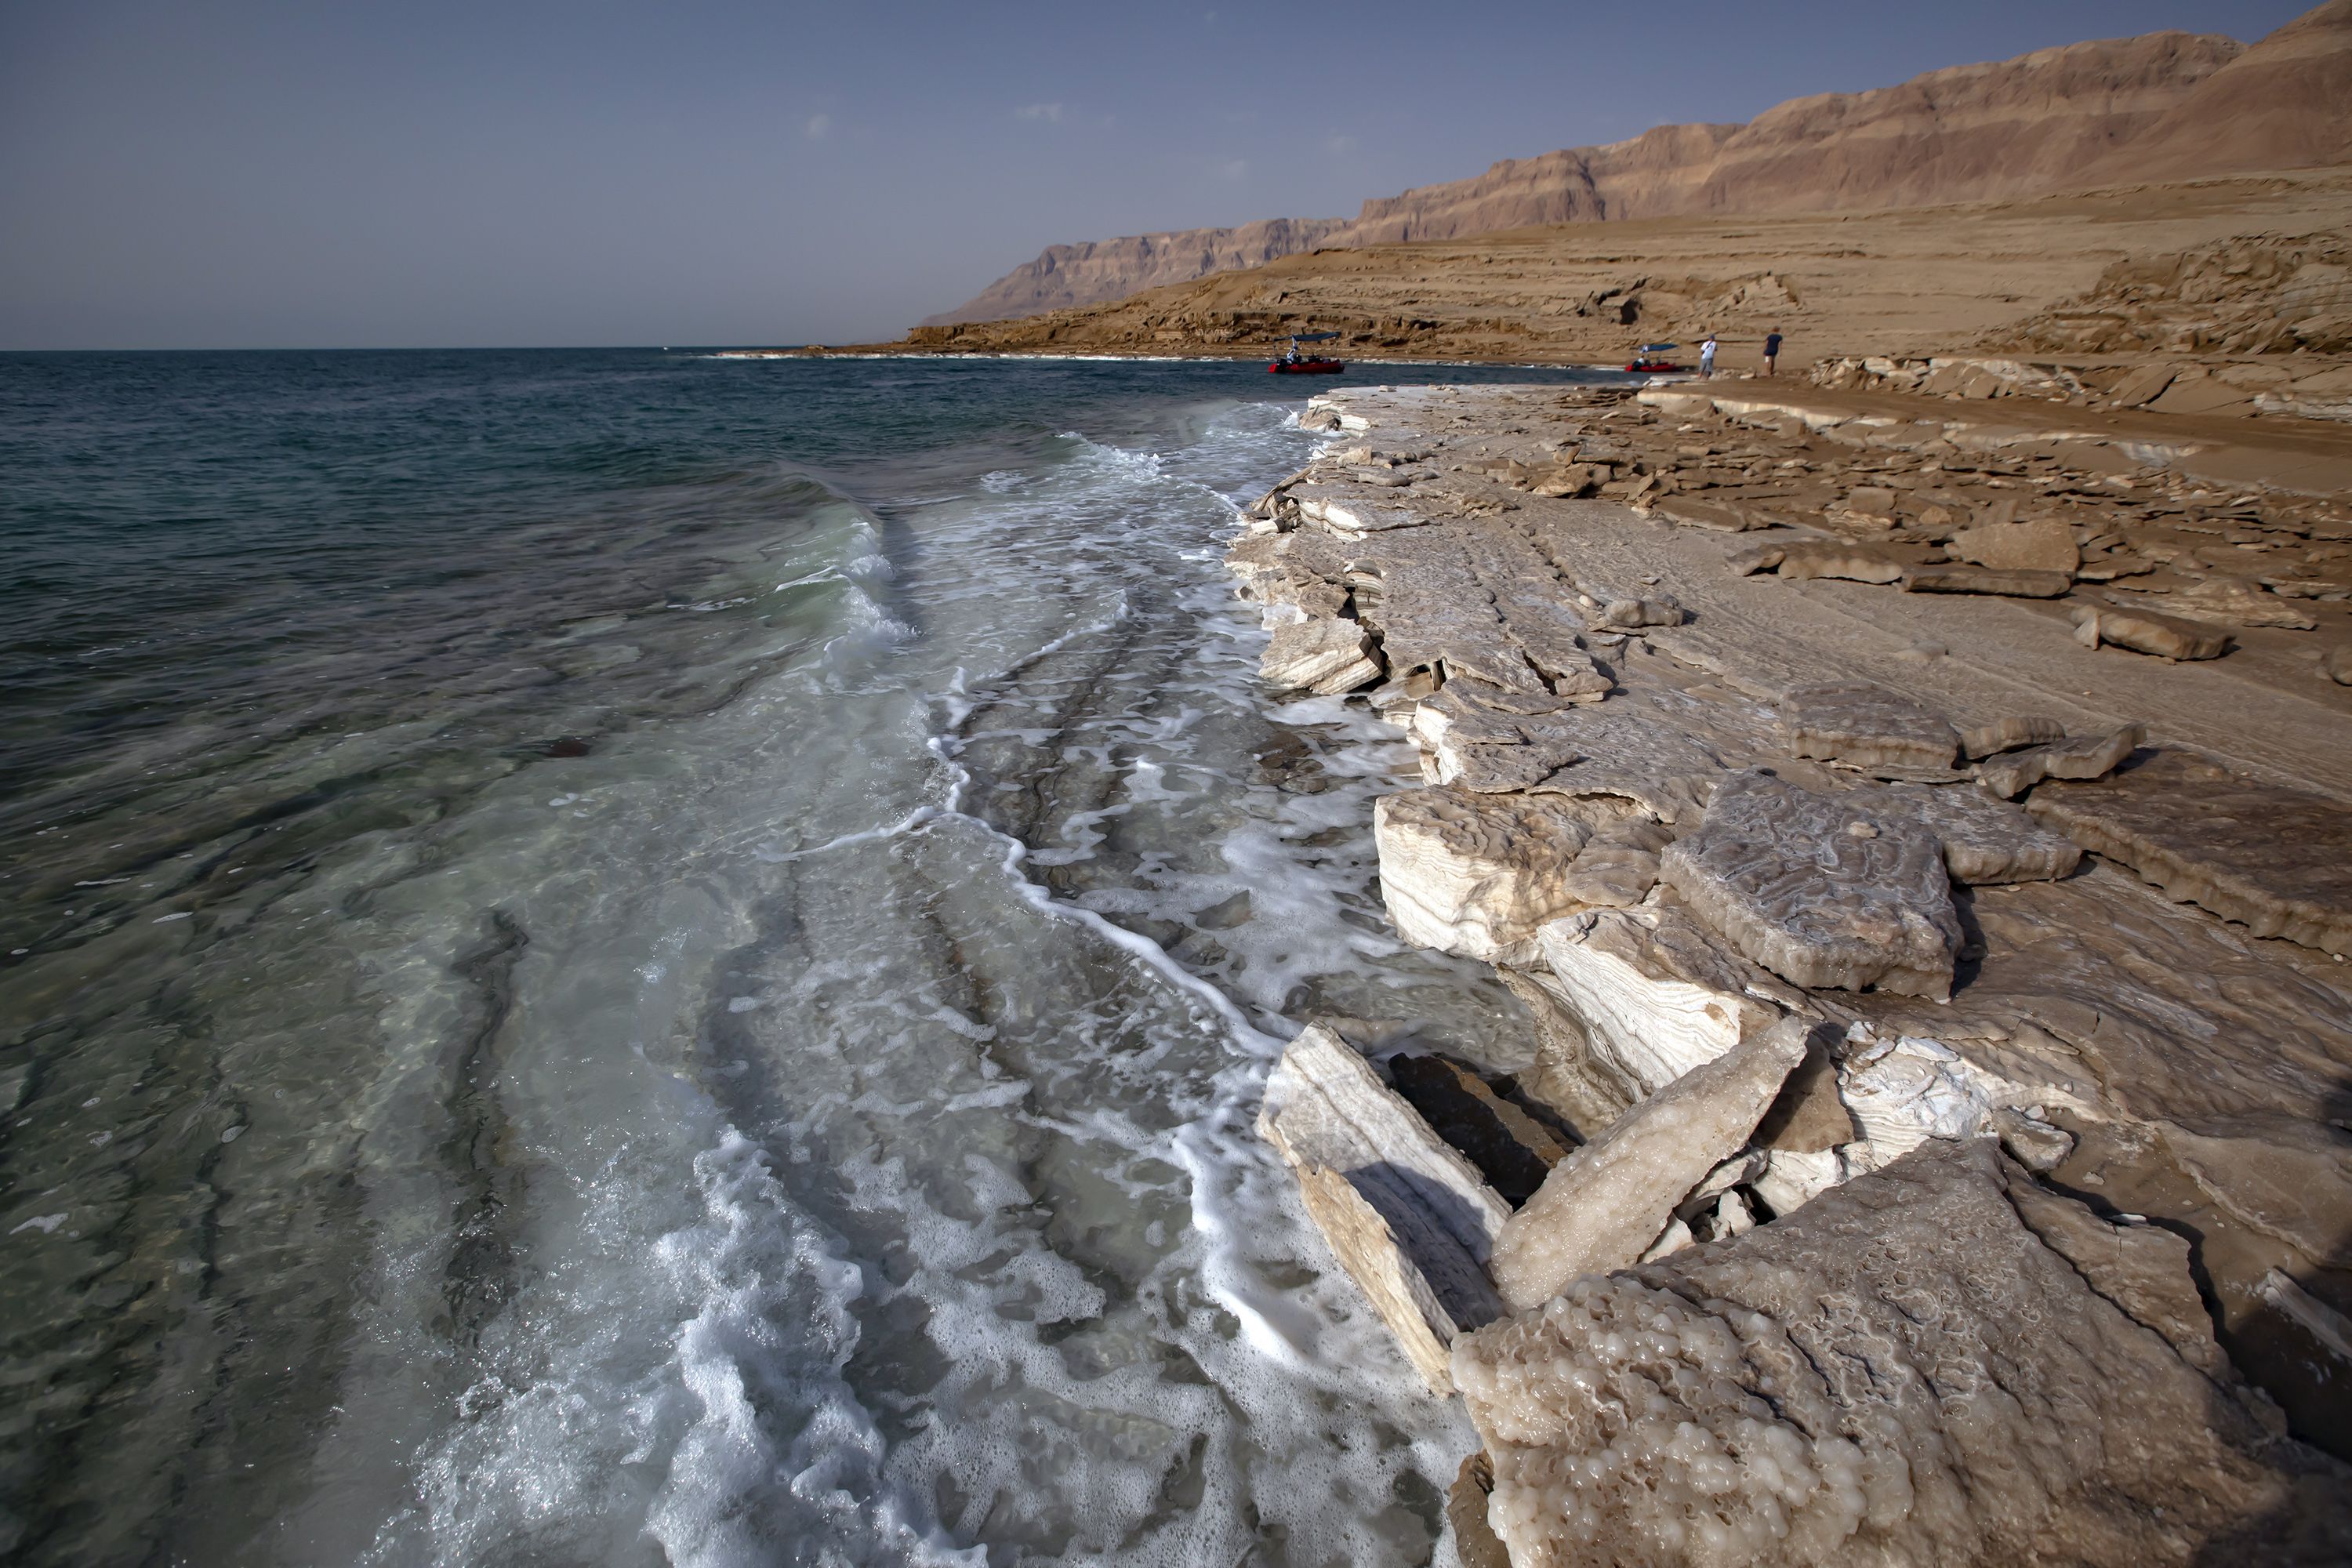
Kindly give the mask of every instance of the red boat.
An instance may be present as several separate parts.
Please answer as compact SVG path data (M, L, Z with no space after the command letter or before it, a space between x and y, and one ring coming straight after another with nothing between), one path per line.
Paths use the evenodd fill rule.
M1315 354L1302 355L1298 348L1301 342L1317 342L1333 340L1340 335L1338 331L1291 334L1289 352L1267 365L1268 372L1274 374L1336 374L1345 370L1345 364L1340 361Z
M1629 373L1676 373L1688 371L1687 365L1668 360L1664 356L1680 345L1673 342L1642 344L1636 351L1635 357L1623 367Z

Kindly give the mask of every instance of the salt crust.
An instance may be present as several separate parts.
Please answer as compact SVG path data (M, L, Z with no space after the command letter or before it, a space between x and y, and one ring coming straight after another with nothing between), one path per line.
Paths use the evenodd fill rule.
M1457 1340L1454 1373L1495 1464L1490 1521L1518 1568L1581 1564L2148 1564L2200 1562L2224 1540L2254 1550L2254 1562L2340 1562L2352 1548L2352 1471L2268 1431L2247 1395L2210 1377L2175 1347L2184 1336L2200 1363L2218 1367L2205 1326L2179 1310L2179 1291L2138 1288L2156 1255L2124 1271L2102 1259L2147 1251L2134 1233L2111 1227L2041 1189L1979 1140L1934 1142L1770 1226L1611 1277L1585 1276L1548 1304ZM2026 1184L2030 1226L2009 1187Z

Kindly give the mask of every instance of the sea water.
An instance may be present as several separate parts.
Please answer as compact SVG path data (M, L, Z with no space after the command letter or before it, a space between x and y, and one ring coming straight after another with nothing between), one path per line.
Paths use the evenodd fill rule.
M1272 699L1254 678L1264 635L1218 563L1244 503L1311 452L1294 386L1247 365L746 360L642 352L0 357L0 1556L30 1563L1412 1563L1428 1560L1467 1427L1420 1386L1323 1250L1251 1122L1266 1070L1302 1018L1337 1016L1376 1046L1416 1040L1508 1066L1526 1051L1524 1020L1482 971L1402 945L1379 910L1370 804L1411 779L1412 752L1358 706Z

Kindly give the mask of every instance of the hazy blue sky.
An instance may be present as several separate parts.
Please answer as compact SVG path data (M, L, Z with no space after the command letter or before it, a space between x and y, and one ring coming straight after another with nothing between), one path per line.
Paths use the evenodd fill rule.
M1670 121L1744 119L1789 96L1885 85L1931 68L2171 26L2253 38L2308 7L2299 0L1847 0L1659 4L869 5L373 3L247 4L0 0L0 347L704 343L880 338L958 302L1050 242L1274 216L1351 215L1363 198L1475 173L1496 159L1622 138Z

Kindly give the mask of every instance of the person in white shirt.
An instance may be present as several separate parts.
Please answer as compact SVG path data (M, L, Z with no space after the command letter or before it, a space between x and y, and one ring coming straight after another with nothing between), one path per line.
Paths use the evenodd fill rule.
M1712 377L1717 349L1717 341L1711 331L1702 343L1700 353L1700 372L1703 377Z

